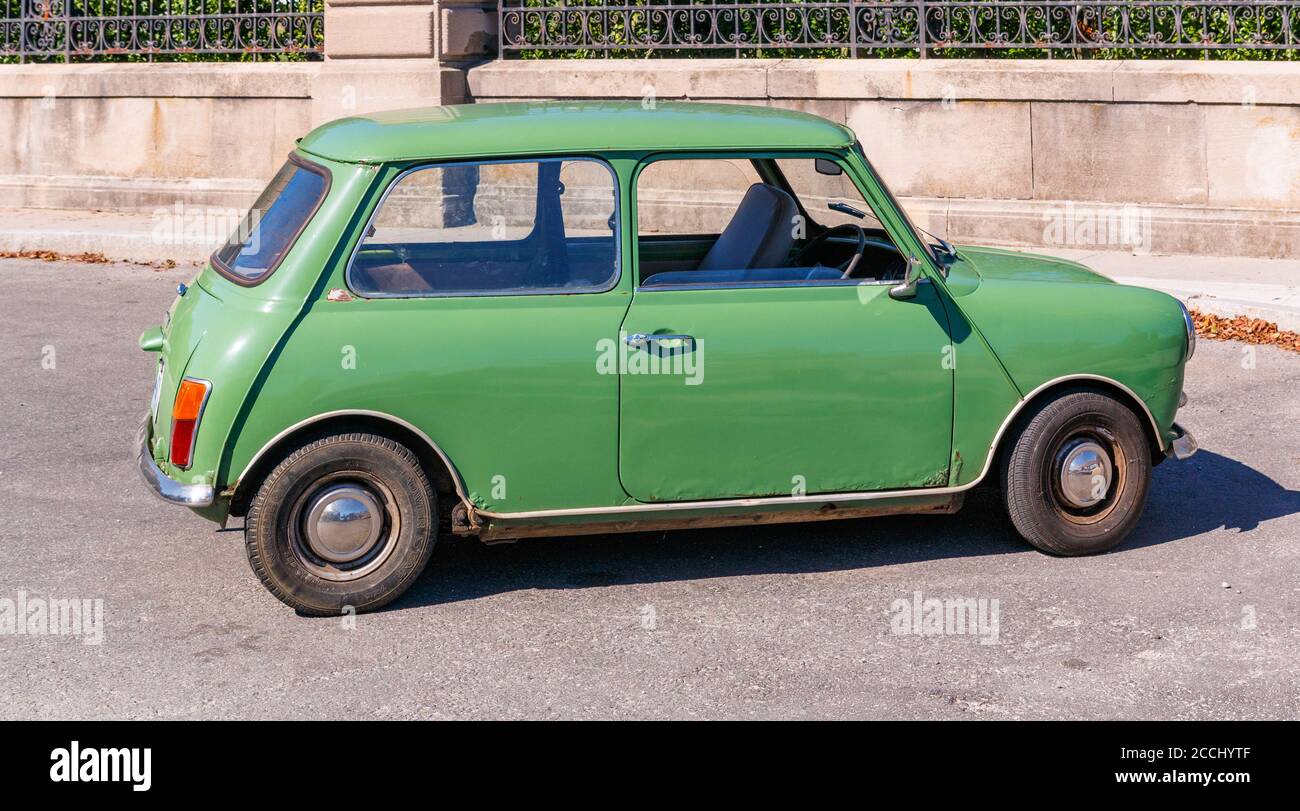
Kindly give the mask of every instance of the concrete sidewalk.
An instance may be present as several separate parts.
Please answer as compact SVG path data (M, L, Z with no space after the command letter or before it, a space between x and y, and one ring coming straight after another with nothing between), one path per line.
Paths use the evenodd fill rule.
M205 223L185 223L184 214L161 206L156 213L136 211L117 212L74 209L0 208L0 252L51 251L63 254L99 253L110 259L152 262L174 260L179 265L203 261L234 229L239 214L222 213L221 221L208 228ZM210 209L191 207L197 215L201 216ZM216 229L217 225L224 226L225 234Z
M1037 252L1078 261L1121 283L1157 288L1176 296L1195 309L1222 316L1242 315L1276 322L1281 329L1300 332L1300 258L1287 260L1232 257L1156 255L1135 255L1125 252L1019 247L1013 249ZM155 262L173 259L180 265L203 262L232 228L239 214L223 212L221 217L207 223L190 221L180 211L164 208L157 212L110 212L60 209L0 209L0 252L51 251L63 254L99 253L108 258Z

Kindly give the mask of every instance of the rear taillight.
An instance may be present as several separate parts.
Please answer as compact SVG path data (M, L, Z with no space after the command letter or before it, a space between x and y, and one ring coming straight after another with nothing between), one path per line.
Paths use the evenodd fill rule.
M174 401L172 412L172 429L170 445L170 460L173 465L181 469L188 469L190 465L199 421L211 387L209 382L185 377L181 382Z

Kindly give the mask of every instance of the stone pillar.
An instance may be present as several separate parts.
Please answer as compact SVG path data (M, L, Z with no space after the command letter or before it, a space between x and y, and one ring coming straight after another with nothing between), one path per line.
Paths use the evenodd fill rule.
M437 55L439 59L450 62L457 62L466 67L495 55L498 47L498 26L497 3L490 0L437 0L435 4L438 8L437 41Z
M340 117L394 109L461 103L466 100L465 69L494 55L497 47L496 3L485 0L325 0L325 60L313 85L312 124L318 125Z

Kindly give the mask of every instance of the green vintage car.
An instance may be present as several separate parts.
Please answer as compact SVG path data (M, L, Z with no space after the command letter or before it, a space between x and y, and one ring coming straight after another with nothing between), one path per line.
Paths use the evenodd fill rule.
M983 483L1001 488L1014 529L1037 548L1062 556L1101 552L1120 543L1140 519L1154 464L1195 452L1195 442L1175 421L1195 333L1186 309L1163 292L1119 285L1071 261L951 244L921 232L889 193L850 129L805 113L732 105L556 102L439 107L342 119L304 136L230 240L174 301L165 324L142 335L141 348L159 354L152 406L140 439L139 469L155 493L218 523L242 515L250 566L273 595L307 615L376 608L399 596L422 573L438 535L474 536L485 542L531 537L957 511L966 492Z

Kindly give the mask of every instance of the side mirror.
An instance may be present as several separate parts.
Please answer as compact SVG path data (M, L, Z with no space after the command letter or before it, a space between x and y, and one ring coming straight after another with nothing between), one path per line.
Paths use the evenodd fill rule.
M815 169L817 173L830 176L838 176L843 174L843 170L838 164L831 160L822 158L815 158Z
M889 293L890 297L896 300L910 300L916 296L918 283L922 277L919 260L912 258L908 258L905 271L904 280L899 284L890 288Z

